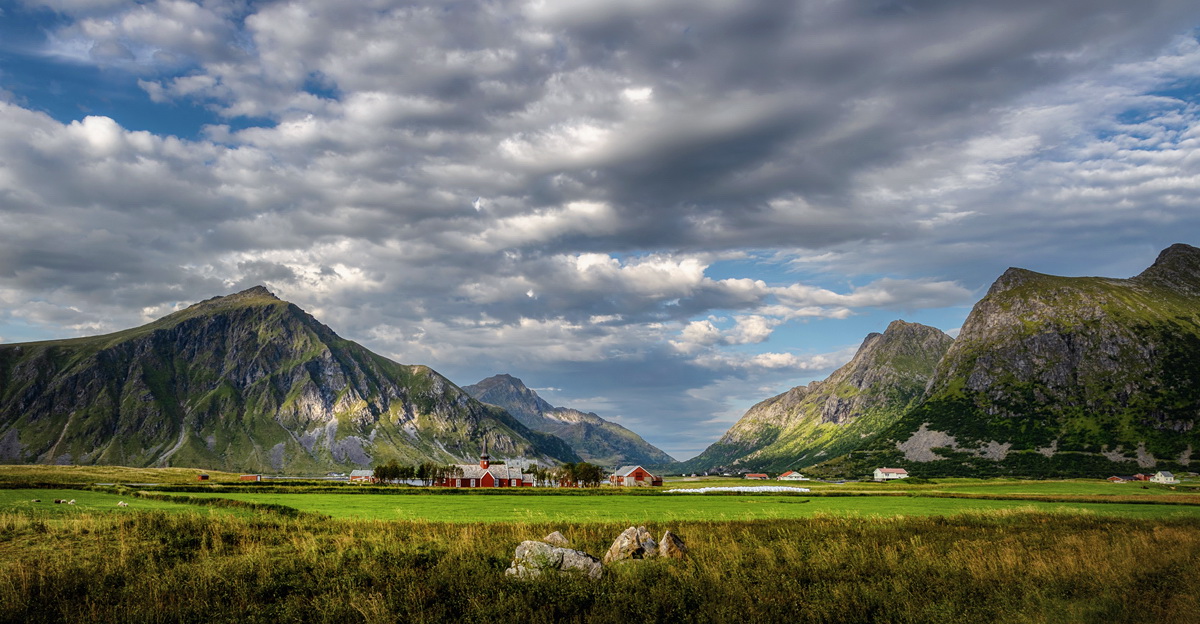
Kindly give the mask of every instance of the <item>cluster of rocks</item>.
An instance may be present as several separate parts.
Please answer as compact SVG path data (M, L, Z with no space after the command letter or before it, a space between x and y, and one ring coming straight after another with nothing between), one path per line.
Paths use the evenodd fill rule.
M526 540L517 546L512 564L504 573L521 578L533 578L545 573L579 573L596 580L602 576L604 565L625 561L660 558L682 559L687 557L687 547L679 537L667 530L657 542L644 526L636 527L631 526L623 531L614 541L601 560L585 552L570 548L570 543L561 532L555 531L540 541Z

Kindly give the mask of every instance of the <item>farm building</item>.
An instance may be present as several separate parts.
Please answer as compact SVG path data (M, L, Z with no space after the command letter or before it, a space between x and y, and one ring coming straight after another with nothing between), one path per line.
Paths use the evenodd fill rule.
M239 476L239 481L250 481L257 482L262 480L262 476L257 474L247 474Z
M908 478L910 476L905 469L899 468L889 468L884 467L878 468L874 471L874 481L880 481Z
M806 481L811 479L803 476L801 473L789 470L775 478L778 480L801 481Z
M764 473L748 473L744 475L744 479L749 480L765 480L770 479L768 475Z
M374 471L366 469L358 469L356 470L352 470L349 477L349 482L370 483L375 483L378 481L374 476Z
M505 465L491 466L486 441L478 464L463 464L455 465L454 473L438 481L435 485L450 487L465 487L469 488L484 487L532 487L534 483L534 476L523 472L518 468Z
M207 481L211 478L208 474L202 473L198 475L197 476L197 480L200 481Z
M612 485L623 486L661 486L663 482L661 477L652 474L640 466L635 466L631 465L622 467L609 476L609 481Z
M1179 480L1170 472L1166 471L1160 471L1148 479L1149 481L1162 484L1178 484Z

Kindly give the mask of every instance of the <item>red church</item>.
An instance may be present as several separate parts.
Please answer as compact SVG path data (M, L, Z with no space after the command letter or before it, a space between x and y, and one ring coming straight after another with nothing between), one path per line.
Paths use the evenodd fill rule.
M448 487L531 487L535 484L533 474L522 473L520 469L510 467L506 465L491 466L485 440L484 448L478 465L470 464L456 465L457 473L446 477L436 484Z

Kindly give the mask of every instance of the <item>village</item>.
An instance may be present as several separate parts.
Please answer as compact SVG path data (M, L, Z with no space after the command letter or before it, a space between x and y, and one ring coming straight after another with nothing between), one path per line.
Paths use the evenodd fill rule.
M530 461L492 461L485 446L478 463L442 465L428 462L413 466L405 466L394 461L369 469L356 469L346 473L329 472L321 479L359 484L393 484L430 487L474 488L593 487L660 487L664 485L664 476L639 465L626 465L607 473L603 467L585 462L569 463L553 467L545 467ZM815 481L797 471L788 470L773 477L769 473L758 472L679 475L681 481L694 481L709 477L739 478L748 481ZM1179 479L1170 471L1159 471L1153 474L1113 475L1105 480L1114 484L1142 482L1172 486L1180 483ZM904 468L878 467L870 476L859 481L885 482L910 478L910 473ZM306 477L292 477L257 474L242 474L238 480L256 482L285 479L310 479ZM196 479L207 482L209 476L202 472ZM821 482L839 484L850 480L840 479Z

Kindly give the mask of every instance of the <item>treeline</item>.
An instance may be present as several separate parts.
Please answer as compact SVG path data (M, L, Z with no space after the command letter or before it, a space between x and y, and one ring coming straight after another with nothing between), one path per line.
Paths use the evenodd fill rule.
M379 483L390 483L407 484L417 480L424 486L430 486L442 482L447 479L461 478L464 471L457 465L446 465L433 462L424 462L414 465L397 463L396 459L374 467L373 476ZM606 480L606 472L602 467L582 461L575 463L567 463L554 467L545 467L534 465L522 470L523 474L532 475L534 486L544 486L557 485L561 487L596 487Z

